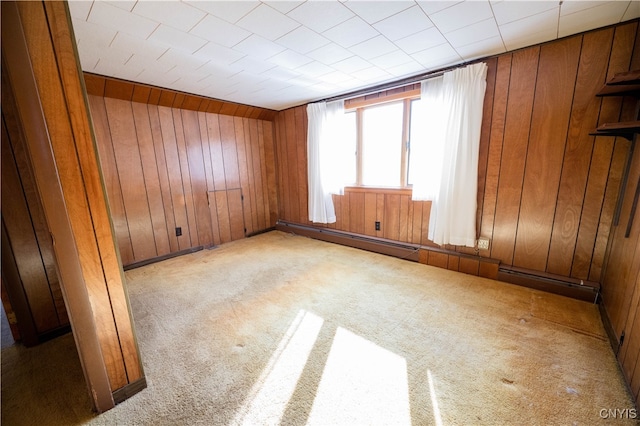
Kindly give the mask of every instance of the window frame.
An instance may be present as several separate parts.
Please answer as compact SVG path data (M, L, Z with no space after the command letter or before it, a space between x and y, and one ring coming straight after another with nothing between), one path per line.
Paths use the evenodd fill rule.
M419 85L411 85L413 86L403 87L354 99L345 100L345 113L356 112L356 180L355 185L351 188L379 188L362 184L363 178L362 174L363 170L363 113L366 108L378 106L385 104L401 101L403 104L403 114L401 150L401 167L400 186L390 186L380 187L382 190L397 189L402 190L411 189L411 185L408 182L408 177L410 146L411 104L413 100L420 99L420 89Z

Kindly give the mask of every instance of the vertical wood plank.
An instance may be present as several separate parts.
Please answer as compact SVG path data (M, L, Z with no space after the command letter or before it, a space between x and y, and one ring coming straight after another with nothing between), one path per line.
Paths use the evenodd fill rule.
M270 214L269 210L270 206L269 201L268 174L267 170L266 155L265 140L263 127L259 121L253 120L257 126L257 134L259 145L259 151L260 157L262 186L261 190L263 198L263 204L264 208L263 211L265 226L264 230L269 227L270 219ZM308 216L305 212L305 221Z
M175 127L175 137L178 155L178 159L180 168L180 175L183 192L187 218L189 241L190 247L198 246L198 225L196 220L196 216L193 191L188 161L187 150L185 139L185 133L183 120L179 109L172 109L173 123Z
M248 161L249 157L247 153L246 140L244 129L244 123L245 119L238 117L234 117L235 136L237 144L237 150L239 170L243 199L243 213L245 226L247 230L247 234L253 233L255 229L251 220L252 208L252 194L250 189L249 172L251 168L250 162Z
M275 155L274 138L274 126L272 122L266 121L261 121L261 123L263 130L265 153L265 158L267 178L267 193L269 205L269 221L268 226L275 226L278 216L278 194L276 174L277 164L277 160Z
M480 231L480 236L492 239L494 222L496 211L496 206L500 173L500 167L505 127L511 68L512 55L508 54L499 56L497 62L497 66L492 115L492 120L490 124L490 135L483 203L482 217Z
M521 195L524 173L524 167L529 138L533 100L540 48L536 46L515 52L512 57L511 74L507 104L503 143L496 206L496 210L491 248L491 257L499 260L508 265L512 264L520 206Z
M288 189L288 211L286 211L287 219L296 222L300 221L300 204L299 199L300 195L298 181L299 183L298 169L297 165L298 159L296 139L296 130L295 109L289 109L284 112L286 139L286 153L287 157L286 162Z
M126 265L133 262L134 258L129 229L126 217L122 195L120 177L118 173L108 122L106 111L103 98L99 98L94 96L89 96L89 103L94 123L94 128L103 177L109 202L111 217L118 245L122 263Z
M400 198L399 224L399 241L408 242L408 224L410 219L409 214L409 209L411 204L411 200L409 195L401 195Z
M126 216L130 232L135 261L147 259L157 256L155 241L142 168L140 155L131 103L126 101L105 98L105 104L109 125L111 131L115 158L119 176L128 184L121 186Z
M213 239L209 208L207 198L207 179L205 169L201 135L197 112L183 109L182 114L188 166L190 173L190 182L193 193L197 234L197 240L199 245L207 246L213 244Z
M349 212L350 216L350 224L352 232L360 234L365 234L365 194L352 192L353 193L345 193L345 196L349 196L349 204L350 208Z
M222 115L219 116L220 126L220 131L222 146L226 184L227 189L240 189L240 184L237 155L235 136L235 130L233 122L233 117Z
M152 135L152 139L155 155L160 186L162 202L163 206L167 232L170 248L170 252L175 252L179 250L178 240L175 234L175 221L174 210L165 154L161 128L159 116L158 107L154 105L148 105L147 108L148 109Z
M248 120L250 135L249 139L251 146L253 175L254 177L254 187L256 199L255 199L257 223L258 229L262 230L266 228L265 211L265 204L263 188L262 171L262 166L259 137L258 133L257 122L256 120Z
M383 224L384 222L383 232L384 238L395 240L399 240L400 232L400 195L384 194L384 210L383 217L384 217Z
M584 34L570 117L569 126L562 168L546 270L551 273L566 276L570 276L575 249L586 185L593 148L594 137L589 135L597 125L601 99L594 96L605 81L610 48L613 36L613 29L608 29Z
M413 214L412 221L412 227L411 242L415 244L421 244L423 223L422 225L423 213L423 207L424 203L421 201L412 201Z
M376 194L376 219L379 223L380 221L381 229L375 232L375 236L380 237L384 237L384 233L386 229L387 225L384 220L385 206L385 194Z
M248 197L250 209L249 210L249 220L247 220L247 224L251 224L252 229L256 230L260 229L258 219L258 210L256 189L255 170L253 164L253 152L254 148L251 142L251 136L250 119L242 119L246 153L247 154L248 176L249 182L248 191L245 192L245 196Z
M375 223L377 220L377 199L376 194L368 192L364 194L364 211L365 209L364 218L365 221L364 226L364 234L371 236L376 236Z
M214 187L216 191L227 189L226 182L225 166L223 160L221 136L220 132L219 115L207 113L206 117L209 141Z
M207 192L216 190L213 179L213 170L212 166L208 130L208 126L205 112L197 112L198 120L198 124L200 131L200 136L203 159Z
M161 256L170 252L170 248L163 203L162 198L158 173L157 164L153 143L148 109L145 104L137 103L132 103L132 108L138 145L139 147L144 183L146 189L157 255Z
M242 193L241 189L236 189L227 191L227 197L229 213L230 229L230 236L232 241L244 238L245 234L244 230L245 228L244 221L243 206L241 198L242 197Z
M173 117L171 109L166 107L157 107L164 150L164 157L166 162L166 166L175 223L175 227L182 227L182 235L176 237L178 244L178 249L183 250L191 247L189 230L189 226L182 183L182 179L176 139L176 132L174 126Z
M307 155L306 150L307 120L306 109L303 105L295 108L294 114L296 121L296 137L295 142L297 150L297 159L296 166L297 166L299 214L299 219L300 223L307 223L308 219L308 206ZM346 216L344 219L348 219Z

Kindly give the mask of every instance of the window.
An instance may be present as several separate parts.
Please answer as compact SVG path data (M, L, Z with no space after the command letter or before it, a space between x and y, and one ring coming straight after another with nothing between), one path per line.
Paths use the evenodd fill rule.
M355 185L359 186L404 188L411 184L410 161L410 137L421 134L412 125L412 109L416 108L419 103L419 90L411 90L401 93L379 97L374 100L353 101L345 105L347 115L353 114L355 122L356 153L353 173Z

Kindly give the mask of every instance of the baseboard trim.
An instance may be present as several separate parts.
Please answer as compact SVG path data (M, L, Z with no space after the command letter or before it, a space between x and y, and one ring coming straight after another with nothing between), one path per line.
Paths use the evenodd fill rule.
M359 235L331 229L319 228L286 222L277 221L275 229L283 232L287 232L320 240L356 248L418 262L420 246L408 243L400 243L389 240Z
M602 322L610 343L615 355L617 358L621 345L619 341L609 317L605 307L601 300L599 300L598 306Z
M118 404L122 402L141 391L147 387L146 379L144 376L139 379L117 390L112 393L115 404Z
M262 234L275 230L276 230L276 227L274 226L265 229L253 232L246 235L246 238L248 238Z
M498 280L535 289L565 296L593 303L597 302L599 294L599 284L592 282L584 282L580 280L515 267L501 265L498 272Z
M596 303L599 296L599 283L586 282L576 279L503 265L497 260L444 249L440 248L400 242L338 230L294 223L285 221L277 221L275 229L277 230L329 242L387 255L479 276L543 291L593 303Z
M156 257L122 266L125 271L137 268L169 259L203 250L205 246L198 246L179 251Z

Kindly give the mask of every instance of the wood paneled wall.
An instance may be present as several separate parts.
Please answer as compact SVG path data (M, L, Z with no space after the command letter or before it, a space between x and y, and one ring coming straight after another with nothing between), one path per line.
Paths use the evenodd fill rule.
M275 117L276 111L269 109L220 100L147 85L89 73L84 73L84 79L88 95L118 99L160 106L185 109L195 111L214 113L249 118L272 121Z
M2 225L8 239L9 247L2 249L3 265L10 264L3 272L12 304L16 310L26 345L35 344L52 331L68 326L69 322L57 274L52 242L34 177L32 167L16 113L15 104L11 88L3 74L2 85L2 151L0 155L2 163ZM14 277L7 272L15 264L18 274ZM32 322L36 336L28 336L32 326L23 322ZM17 308L24 303L26 309Z
M142 103L97 96L88 96L97 139L101 162L122 263L126 265L200 246L208 246L231 241L274 226L277 218L277 203L273 132L273 124L268 121ZM176 236L176 228L181 228L182 236Z
M498 259L504 264L584 280L599 281L628 146L624 139L589 135L598 125L632 113L620 99L595 97L606 80L616 73L629 70L634 46L638 49L638 20L620 25L586 33L487 59L488 73L480 148L477 215L478 235L491 239L490 250L479 252L483 256ZM428 231L428 203L411 202L404 191L396 194L371 191L354 193L347 191L343 196L335 196L337 215L336 229L429 245L425 238ZM279 112L275 122L280 206L279 217L284 220L309 225L307 209L306 130L307 126L306 105ZM376 233L372 226L376 220L381 222L381 231ZM474 252L469 248L445 247L464 252Z
M123 272L119 263L88 112L87 103L72 32L70 15L66 2L2 2L2 69L15 96L16 111L27 148L53 245L62 290L91 399L96 410L103 411L114 407L114 401L131 395L146 386L128 303Z
M636 140L636 145L625 192L622 202L618 224L612 227L612 235L603 280L603 302L605 310L616 338L621 345L617 355L626 379L629 384L637 403L640 403L640 208L637 204L637 198L640 191L640 148ZM624 333L624 340L620 342L620 338Z

